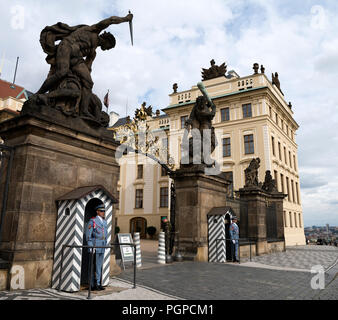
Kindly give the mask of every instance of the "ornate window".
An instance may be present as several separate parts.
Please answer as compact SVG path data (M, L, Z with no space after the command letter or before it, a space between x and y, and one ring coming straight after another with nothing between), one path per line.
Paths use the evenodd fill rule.
M143 165L141 164L137 166L138 170L137 168L137 179L143 179Z
M289 183L289 179L290 178L286 177L286 184L287 190L288 200L290 203L290 196Z
M230 138L224 138L222 139L223 145L223 157L230 157L231 155L231 142Z
M161 187L160 190L160 206L161 208L166 207L168 207L168 187Z
M222 123L224 121L229 121L230 119L230 117L229 108L224 108L222 109L221 110L221 119Z
M278 149L279 155L279 159L282 160L281 147L281 145L279 141L278 143Z
M246 104L242 105L243 117L243 118L247 118L252 117L252 113L251 102L250 104Z
M185 127L185 123L187 119L188 121L188 116L181 116L181 129L184 129Z
M249 134L251 135L245 135L244 138L245 154L253 154L254 152L254 143L253 134Z
M136 189L135 198L135 208L143 208L143 189Z
M284 189L284 177L282 173L280 174L281 186L281 192L284 193L285 192Z

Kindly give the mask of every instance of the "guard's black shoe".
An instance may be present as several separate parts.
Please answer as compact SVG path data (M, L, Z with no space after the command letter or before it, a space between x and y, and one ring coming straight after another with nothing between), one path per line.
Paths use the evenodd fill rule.
M99 287L95 285L91 287L91 291L98 291L99 289Z
M99 287L98 285L98 290L103 291L101 290L105 290L105 288L104 287L100 285Z

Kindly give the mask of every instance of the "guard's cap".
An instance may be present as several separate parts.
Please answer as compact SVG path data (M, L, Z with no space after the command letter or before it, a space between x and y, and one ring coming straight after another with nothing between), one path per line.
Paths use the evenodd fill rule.
M238 220L237 216L232 216L231 220Z
M102 204L101 204L95 207L96 212L97 211L105 211L105 206Z

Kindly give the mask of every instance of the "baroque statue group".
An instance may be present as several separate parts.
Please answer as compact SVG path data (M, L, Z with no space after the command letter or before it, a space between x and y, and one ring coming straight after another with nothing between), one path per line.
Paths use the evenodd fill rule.
M54 108L60 111L67 116L80 117L93 125L107 127L109 123L109 118L108 114L102 111L102 104L100 99L92 91L94 83L91 76L92 66L96 56L96 49L99 47L104 51L114 48L116 43L115 37L109 32L100 33L113 24L119 24L125 22L129 22L131 28L133 16L130 12L127 16L123 17L112 16L93 25L83 25L71 26L60 22L54 25L45 27L42 31L40 37L40 42L43 50L47 55L46 61L50 66L50 70L46 80L43 83L40 89L25 102L21 114L25 114L34 110L38 112L43 108Z

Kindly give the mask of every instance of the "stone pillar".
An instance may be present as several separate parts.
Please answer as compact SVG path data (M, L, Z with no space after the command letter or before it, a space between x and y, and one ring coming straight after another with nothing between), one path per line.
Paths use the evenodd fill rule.
M3 228L2 242L0 244L0 258L9 262L10 266L18 265L23 267L25 272L25 289L32 288L45 288L50 286L52 272L57 210L55 200L62 195L78 187L87 186L102 185L113 194L116 194L119 167L115 159L115 152L118 145L114 140L111 132L103 128L93 129L85 122L78 118L65 117L60 114L59 118L52 119L45 116L34 116L26 115L17 117L0 124L0 136L7 145L15 147L13 168L9 185L9 194Z
M191 167L177 170L174 178L176 191L176 229L179 233L179 237L180 249L184 259L191 259L197 261L208 261L208 232L207 215L212 208L226 206L226 199L227 187L230 183L222 176L213 176L205 175L203 169Z
M280 239L285 240L284 235L284 225L283 206L283 201L286 196L285 194L277 192L270 194L270 201L275 202L276 207L277 223L277 238Z
M266 198L267 194L257 187L244 187L246 188L239 189L240 199L247 201L248 211L248 217L247 221L248 225L248 238L256 240L256 255L267 253L266 225Z
M268 253L267 230L266 214L268 202L276 202L277 230L277 238L284 242L283 210L283 200L285 196L284 194L277 192L267 192L258 187L252 186L254 187L246 187L239 189L240 199L246 201L248 206L248 238L256 240L256 254L259 255Z

